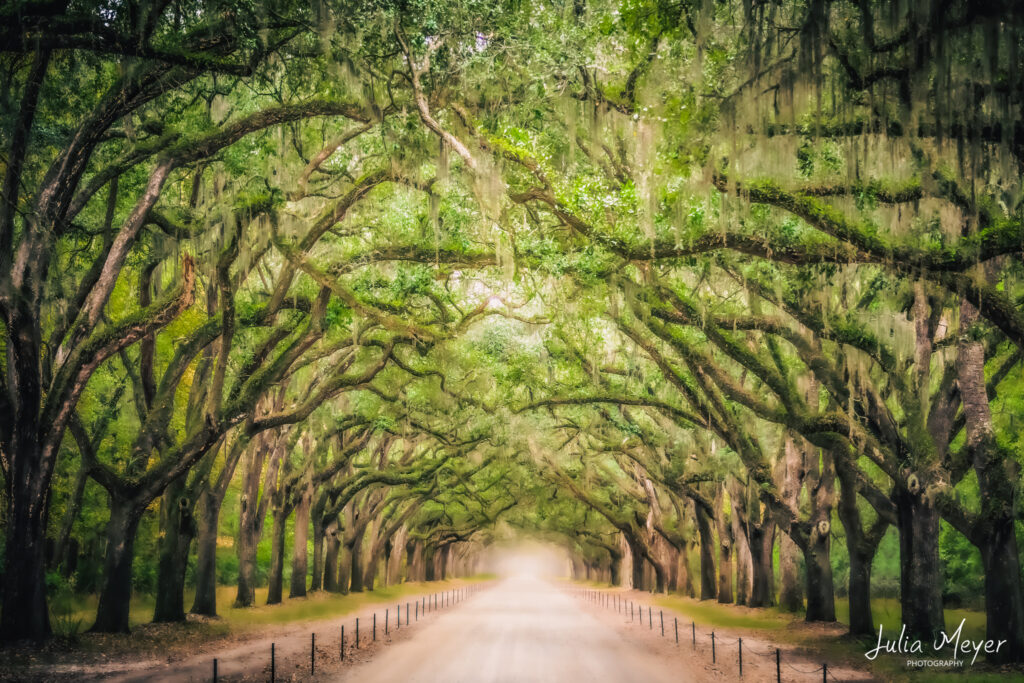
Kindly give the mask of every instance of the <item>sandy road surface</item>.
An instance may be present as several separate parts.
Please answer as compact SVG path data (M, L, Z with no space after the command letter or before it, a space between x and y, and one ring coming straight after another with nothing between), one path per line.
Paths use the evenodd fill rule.
M558 588L537 578L510 578L449 613L443 614L427 629L420 630L404 642L396 643L380 656L346 670L332 680L365 683L427 683L544 683L634 682L657 683L704 680L700 673L688 670L685 660L654 657L634 643L624 641L620 630L589 613L580 602Z

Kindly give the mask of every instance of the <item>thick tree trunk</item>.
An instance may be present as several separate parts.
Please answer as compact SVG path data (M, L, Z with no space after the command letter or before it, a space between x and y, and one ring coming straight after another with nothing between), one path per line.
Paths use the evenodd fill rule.
M273 526L271 534L271 556L268 577L268 587L267 604L279 604L283 597L283 573L284 565L286 521L290 511L285 508L280 508L273 513Z
M217 590L217 578L216 557L219 522L222 501L214 491L206 490L201 495L200 501L202 513L199 522L199 529L197 542L196 592L190 613L212 617L217 616L216 594Z
M831 520L835 494L834 487L835 474L830 451L807 447L804 451L804 466L811 504L811 530L804 552L807 602L806 621L835 622L834 588L830 554Z
M799 575L799 559L802 554L799 548L787 534L781 534L779 541L779 563L780 579L779 606L784 610L790 612L799 612L804 608L802 584Z
M861 552L850 552L850 558L848 592L850 633L856 635L869 635L878 633L874 627L870 595L871 581L871 568L873 556L865 558Z
M774 605L774 584L773 553L775 526L771 521L764 521L761 525L749 524L747 534L751 550L752 585L749 606L754 607L766 607Z
M318 591L324 588L324 566L325 526L321 515L315 514L312 521L313 545L313 552L312 559L313 561L310 591Z
M307 593L308 549L308 543L310 520L311 491L310 487L306 487L295 507L295 516L293 540L292 568L289 598L305 597Z
M447 580L449 572L449 562L451 550L450 544L446 544L440 551L439 556L439 572L441 581Z
M338 584L340 592L345 595L349 594L351 589L352 567L352 552L350 547L343 543L340 543L340 558L338 570Z
M731 525L725 511L724 488L719 486L715 501L715 519L719 541L719 558L717 598L719 603L730 605L733 601L733 588L732 584L733 570L732 558L734 542Z
M736 603L745 605L749 603L752 580L752 575L750 551L745 529L742 523L736 495L731 495L733 508L732 519L732 527L736 557Z
M132 590L132 570L135 540L141 513L130 501L119 500L112 497L110 504L110 516L107 527L107 548L104 566L104 582L101 590L96 620L91 630L100 633L128 633L130 629L129 613Z
M875 552L888 524L880 520L872 529L872 538L865 532L857 504L857 491L853 473L847 464L840 460L836 460L836 468L839 479L841 493L837 510L845 531L847 549L850 563L848 589L850 633L854 635L872 635L877 633L874 627L870 595L871 568Z
M371 549L366 563L366 567L364 575L364 589L368 591L373 591L376 585L376 581L380 568L380 562L382 554L379 550Z
M185 494L185 483L180 480L171 484L165 491L161 501L162 533L158 569L156 601L153 622L181 622L185 620L184 603L184 584L190 546L195 533L195 526L192 512L193 503Z
M709 515L699 503L695 506L697 526L700 538L700 567L701 583L700 600L707 600L717 598L715 575L715 542L712 530L711 520Z
M11 482L5 482L8 486L5 549L5 561L3 577L3 607L0 622L0 640L11 642L26 639L41 641L50 637L51 631L45 592L45 539L47 495L37 499L26 489L11 486Z
M996 440L986 386L984 344L971 336L971 327L977 320L978 310L966 300L962 300L960 313L961 335L958 352L957 367L965 419L966 445L977 477L981 501L981 511L972 536L981 552L985 574L986 637L991 640L1007 640L1006 644L988 656L988 661L1002 663L1024 661L1024 593L1015 527L1016 483L1020 479L1017 463L1010 455L1002 453Z
M665 594L667 585L666 572L660 562L653 562L652 565L655 577L655 591L660 594Z
M612 554L610 560L609 567L610 583L614 586L621 586L622 582L621 567L623 559L621 553L616 554Z
M325 591L332 592L340 592L340 587L338 576L338 566L341 543L339 539L339 533L337 521L333 520L326 528L326 545L324 557L324 570L323 587Z
M627 537L627 544L629 548L631 557L631 574L632 587L636 590L640 590L644 591L649 589L646 579L644 569L645 561L638 543L634 540Z
M239 564L237 582L237 590L234 607L251 607L255 602L255 593L257 550L257 541L251 517L246 511L247 502L243 502L242 518L239 531L237 545L237 555Z
M679 566L681 588L684 594L691 598L695 596L695 590L693 580L693 575L690 556L692 543L686 543L683 549L680 553Z
M406 546L408 573L408 580L411 581L419 582L424 580L423 558L423 546L422 541L407 541Z
M807 602L806 621L820 621L835 622L834 585L829 550L829 535L827 528L823 533L817 526L811 535L811 540L804 555L806 572Z
M1012 519L995 524L989 521L990 527L981 550L985 576L986 624L986 639L1007 641L998 652L987 655L987 661L995 663L1019 662L1024 660L1024 624L1022 618L1021 576L1017 542Z
M257 550L263 527L267 503L275 497L280 461L280 452L284 451L280 444L274 444L275 452L271 455L267 467L262 496L260 496L260 482L263 475L263 465L270 448L268 444L270 437L265 434L259 437L253 447L249 452L243 474L239 513L239 528L237 546L237 554L239 565L235 607L251 607L255 601Z
M938 546L940 519L938 512L928 499L922 495L922 491L910 492L901 490L896 493L894 501L897 507L897 525L900 537L901 595L902 620L907 628L907 636L913 639L932 640L944 629L943 609L941 591L943 585Z
M436 581L436 568L435 556L437 552L436 546L429 544L424 547L424 575L426 581Z
M799 576L799 558L802 551L788 534L782 534L779 539L779 564L780 578L779 607L790 612L800 612L804 607L802 587ZM800 493L803 487L804 471L804 458L792 435L786 434L782 465L782 497L787 506L798 516L800 511Z
M353 592L363 592L365 587L365 568L363 560L363 544L365 532L365 524L358 531L355 537L349 546L350 574L351 578L350 589Z

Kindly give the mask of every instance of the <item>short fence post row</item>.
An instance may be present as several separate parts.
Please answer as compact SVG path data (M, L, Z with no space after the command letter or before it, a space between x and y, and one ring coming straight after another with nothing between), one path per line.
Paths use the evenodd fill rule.
M442 592L442 607L446 598L449 605L455 604L476 591L478 587L468 587ZM271 642L270 659L270 683L276 683L276 643ZM310 667L310 674L315 676L316 650L316 634L311 632ZM345 625L342 623L340 632L339 657L341 661L345 661L346 640ZM422 596L415 603L416 621L422 608L424 615L429 604L429 596ZM212 680L217 683L219 679L219 658L212 658ZM355 620L355 636L354 645L355 649L360 649L360 620L357 616ZM401 627L401 603L396 606L398 618L396 629ZM389 621L389 610L385 609L385 634L388 635ZM409 613L412 602L406 602L406 625L410 624ZM376 613L373 613L373 640L376 641ZM434 607L436 608L438 595L434 593Z
M642 605L637 605L634 618L634 606L631 600L625 600L622 596L606 594L602 591L582 590L577 593L588 600L596 602L624 614L628 603L631 622L638 618L641 625L643 624L643 610ZM774 648L775 662L775 683L782 683L781 670L781 648ZM743 678L743 639L739 636L736 640L738 653L738 677ZM801 671L805 674L821 672L822 676L822 683L828 683L829 672L827 662L823 662L819 668L812 671ZM717 664L717 640L715 632L709 632L711 647L712 664ZM676 644L679 644L679 621L677 617L673 617L673 633ZM693 649L696 650L696 623L694 619L691 623L691 638ZM664 610L659 610L659 615L661 634L664 638L665 633ZM652 607L648 606L648 623L649 629L653 630L653 614ZM755 655L770 657L772 652L760 653L754 651ZM795 667L790 667L799 672Z

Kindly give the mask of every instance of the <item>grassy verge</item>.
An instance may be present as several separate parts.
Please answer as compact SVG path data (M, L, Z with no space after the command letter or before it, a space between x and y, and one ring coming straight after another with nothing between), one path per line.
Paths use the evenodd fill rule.
M817 654L828 660L870 670L879 680L899 682L992 683L1024 679L1024 671L1018 669L989 667L980 660L972 667L969 660L962 669L954 671L908 670L905 665L906 655L883 654L873 661L867 660L864 655L877 645L877 636L860 639L838 632L836 628L826 628L804 622L802 614L789 613L777 608L755 608L705 601L674 595L651 596L651 603L682 615L689 621L696 622L698 629L718 628L741 631L782 645ZM985 614L981 610L949 609L944 611L947 629L950 633L964 620L963 638L977 641L985 637ZM897 599L876 599L871 602L876 625L884 626L886 637L895 640L900 633L900 605ZM848 600L836 600L837 620L842 624L848 624L849 612ZM612 588L606 582L578 581L578 585L596 588ZM923 655L910 657L942 659L933 653L927 652Z
M131 659L161 659L186 653L195 653L228 644L264 628L342 617L377 605L379 609L413 602L415 596L430 595L457 587L492 579L490 574L444 581L406 583L366 592L343 595L318 591L304 598L285 599L280 605L265 606L267 588L257 590L255 608L236 608L232 606L235 595L235 587L223 586L218 589L218 619L190 619L183 623L151 624L154 601L150 595L135 596L131 603L132 632L128 634L96 634L84 632L72 638L56 638L40 648L11 648L0 650L0 680L6 680L3 674L22 666L58 664L99 665ZM74 612L66 619L79 622L84 629L93 623L97 599L94 595L75 599ZM190 607L192 595L186 595L185 606Z
M464 579L429 582L409 582L365 592L345 595L320 591L314 592L303 598L287 598L278 605L266 605L267 588L257 588L255 606L247 608L237 608L233 606L236 590L234 586L220 586L217 591L218 619L216 623L234 632L260 626L338 617L356 611L369 604L395 601L407 596L438 592L464 583L489 580L492 576L483 575ZM151 621L155 602L151 595L133 596L130 608L131 627L143 626ZM94 620L98 597L92 595L77 598L71 618L80 622L86 629ZM185 603L186 609L192 604L193 594L186 590Z

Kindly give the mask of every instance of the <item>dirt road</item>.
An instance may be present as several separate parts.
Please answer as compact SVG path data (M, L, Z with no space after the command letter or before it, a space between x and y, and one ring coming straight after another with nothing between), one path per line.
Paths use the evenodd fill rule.
M540 579L522 577L509 579L478 595L454 611L440 615L434 623L367 662L349 668L332 680L365 683L429 683L540 683L629 682L660 683L707 680L703 671L689 670L685 659L654 656L641 644L623 638L622 630L588 612L580 601Z

